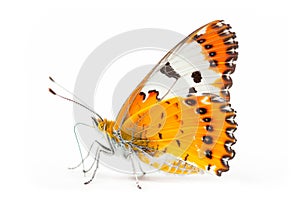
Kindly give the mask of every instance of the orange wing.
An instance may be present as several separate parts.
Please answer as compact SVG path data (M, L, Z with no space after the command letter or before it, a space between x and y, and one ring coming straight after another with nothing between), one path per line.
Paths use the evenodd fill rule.
M229 103L230 97L228 91L232 84L230 76L234 71L238 45L235 39L235 33L230 31L230 26L222 21L216 20L196 30L171 50L144 79L133 92L123 106L116 120L114 129L120 132L123 139L130 142L135 147L135 151L142 161L164 171L175 173L194 173L204 170L214 171L218 175L230 168L226 162L234 157L234 152L231 147L236 141L233 135L237 125L234 121L235 113Z
M177 167L176 173L183 173L187 172L194 173L203 170L208 170L212 169L217 175L221 175L221 172L226 171L230 168L226 162L234 157L234 151L230 148L236 141L232 133L235 131L237 125L234 120L235 113L228 103L223 99L215 95L208 94L204 96L192 96L185 98L178 97L159 102L153 105L151 102L156 102L157 92L151 91L148 98L143 103L143 98L144 94L139 94L140 98L134 102L139 111L132 115L131 118L124 123L121 130L122 136L125 140L130 141L134 146L139 148L144 152L149 154L157 158L166 154L171 154L174 158L166 162L152 162L151 159L147 159L140 150L138 154L142 161L146 162L162 170L174 173L171 169L175 164ZM186 169L194 168L188 172L177 168L181 165L185 165ZM166 167L169 163L170 168Z

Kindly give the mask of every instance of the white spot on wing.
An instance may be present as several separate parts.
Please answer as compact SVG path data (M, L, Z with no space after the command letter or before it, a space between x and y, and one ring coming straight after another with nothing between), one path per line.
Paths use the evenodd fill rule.
M203 28L196 33L197 35L198 36L202 34L205 34L206 32L207 27L205 27Z

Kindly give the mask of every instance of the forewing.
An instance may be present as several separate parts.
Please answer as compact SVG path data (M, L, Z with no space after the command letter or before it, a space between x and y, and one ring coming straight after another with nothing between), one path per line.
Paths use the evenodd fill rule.
M189 94L200 96L206 93L215 94L223 98L227 101L230 101L229 89L233 83L230 76L234 71L238 53L236 51L238 44L235 40L235 33L230 31L231 26L220 20L216 20L196 30L183 40L171 50L166 55L149 73L132 93L122 107L116 121L116 131L134 113L136 108L134 101L142 95L145 100L150 92L154 90L159 92L156 102L177 96L185 97Z

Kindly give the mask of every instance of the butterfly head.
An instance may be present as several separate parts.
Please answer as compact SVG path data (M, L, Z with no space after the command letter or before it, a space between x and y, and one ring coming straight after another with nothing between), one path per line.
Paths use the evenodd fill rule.
M96 127L100 130L104 130L105 122L107 120L103 120L102 118L91 117Z
M106 127L106 119L105 121L103 120L101 121L100 119L98 122L98 129L102 131L105 131Z

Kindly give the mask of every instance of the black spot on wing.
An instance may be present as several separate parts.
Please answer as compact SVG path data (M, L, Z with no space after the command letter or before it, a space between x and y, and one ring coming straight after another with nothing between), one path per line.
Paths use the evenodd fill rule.
M211 122L211 118L207 117L202 119L204 120L202 121L207 122Z
M180 76L174 69L170 64L168 61L160 70L160 72L164 74L168 77L170 78L174 78L176 79L180 78Z
M196 113L200 114L203 115L201 114L206 114L207 113L207 109L206 108L202 108L200 107L196 109Z
M202 39L196 41L199 43L200 44L201 44L205 42L206 41L203 37Z
M200 71L196 71L192 73L191 77L192 77L194 82L196 83L200 83L202 78L201 75Z
M187 160L189 156L189 154L187 154L184 159L184 161L188 161Z
M212 159L212 151L210 150L206 150L204 153L207 158Z
M206 50L207 49L211 49L213 46L209 44L208 44L204 46Z
M207 167L207 171L209 171L211 169L211 165L209 164Z
M196 105L197 101L196 103L196 100L192 99L186 99L185 102L187 105L192 106Z
M210 57L214 57L216 54L216 52L210 52L209 55Z
M204 136L203 135L202 140L205 144L212 144L213 142L213 138L210 136Z
M207 131L212 132L213 131L213 127L210 125L208 125L205 127Z
M162 139L162 134L160 133L158 133L160 139Z
M143 99L144 101L146 96L144 92L140 92L139 95L143 97Z
M194 87L190 87L192 88L189 88L189 93L197 93L197 91Z
M218 65L218 61L216 60L210 60L209 63L210 63L210 67L217 67Z
M176 140L178 147L180 147L180 141L178 140Z

